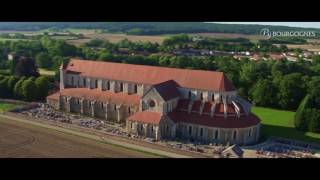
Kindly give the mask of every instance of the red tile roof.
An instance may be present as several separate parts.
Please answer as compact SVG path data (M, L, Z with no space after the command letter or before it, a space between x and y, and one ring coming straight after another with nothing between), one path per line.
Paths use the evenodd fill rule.
M229 117L225 120L224 117L215 117L211 118L210 116L206 115L201 115L193 113L194 114L188 114L187 112L175 111L170 113L167 115L171 118L170 119L177 123L180 122L195 124L212 127L227 128L243 128L252 126L256 125L261 122L260 121L258 117L257 117L253 114L251 114L247 116L242 116L238 119L235 117Z
M182 99L178 101L177 109L182 110L188 110L188 105L189 107L190 100L186 99Z
M103 62L84 60L71 59L66 69L68 71L79 72L82 76L101 78L124 81L146 84L154 85L165 81L172 80L176 81L180 86L187 88L207 90L216 91L234 91L235 89L232 85L230 81L225 77L223 72L219 72L199 70L182 69L161 67L138 65L126 64L107 62Z
M116 93L109 91L102 91L98 89L80 88L66 88L68 89L64 89L60 90L60 94L64 96L68 96L82 98L82 97L89 100L96 100L102 102L109 102L119 104L131 105L135 105L138 106L140 102L140 96L136 94L128 94L120 92Z
M179 86L175 81L171 80L167 81L154 85L154 87L158 92L162 98L166 101L167 101L180 96L180 94L177 88Z
M139 111L141 112L137 112L127 118L128 120L141 122L146 123L158 125L160 123L161 117L162 115L160 113L147 111Z
M202 103L201 101L194 101L192 107L192 111L197 111L195 112L200 113L200 107Z
M59 92L52 94L48 96L47 95L47 99L54 100L59 100L59 96L60 96Z
M215 107L215 113L224 113L224 107L223 103L217 103Z
M205 102L203 110L203 113L209 113L210 114L211 113L211 109L212 105L210 102Z

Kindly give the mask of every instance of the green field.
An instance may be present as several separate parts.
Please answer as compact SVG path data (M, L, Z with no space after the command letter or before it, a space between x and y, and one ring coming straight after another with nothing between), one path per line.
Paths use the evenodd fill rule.
M33 41L30 39L21 39L7 38L0 38L0 41Z
M55 75L55 71L49 70L43 68L39 68L39 71L40 75L54 76Z
M320 143L320 135L319 133L315 133L298 131L294 126L294 118L295 112L278 110L268 108L256 107L252 107L252 112L258 116L261 120L262 126L262 133L263 137L267 137L274 136L289 138L299 140L313 142Z

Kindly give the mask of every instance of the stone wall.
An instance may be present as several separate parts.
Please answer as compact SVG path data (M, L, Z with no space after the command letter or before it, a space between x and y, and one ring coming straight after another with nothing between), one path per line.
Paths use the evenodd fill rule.
M251 127L243 128L217 128L204 126L193 124L182 123L178 123L177 126L177 136L184 139L191 139L199 141L201 141L209 143L220 143L225 144L229 142L231 144L241 144L239 145L247 144L251 144L256 142L259 138L260 134L259 129L260 129L260 125L259 124ZM191 127L191 132L190 130Z
M47 100L48 104L56 109L59 109L63 111L82 114L88 116L96 117L97 118L106 120L121 123L125 123L127 117L128 117L138 110L138 106L132 106L124 105L108 102L102 102L84 99L83 98L69 97L61 96L60 99L60 103L57 101Z

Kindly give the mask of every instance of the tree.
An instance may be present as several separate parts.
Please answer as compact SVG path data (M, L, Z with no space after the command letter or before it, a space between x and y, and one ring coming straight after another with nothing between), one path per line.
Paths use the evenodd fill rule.
M37 77L40 75L38 71L38 67L35 64L34 60L30 58L20 58L20 59L16 66L15 71L15 75L19 77L25 76L28 77L32 76Z
M48 94L50 87L50 83L47 77L43 76L38 77L35 81L35 85L37 90L37 98L35 99L43 100Z
M314 99L316 103L320 104L320 76L315 76L313 77L312 77L310 81L309 80L307 87L308 85L308 93L312 95L315 99Z
M5 78L1 80L0 83L0 97L5 98L9 98L10 94L10 92L8 86L8 82L9 78Z
M302 101L300 104L298 109L295 115L294 123L296 128L300 130L307 131L316 132L320 132L320 113L319 106L320 108L320 103L315 102L315 97L312 95L308 94Z
M8 86L7 84L9 92L10 95L8 96L13 97L14 95L14 90L15 84L20 80L16 77L13 76L9 77L8 82Z
M251 93L252 98L255 105L264 106L273 106L274 104L274 98L276 94L275 90L276 90L273 86L272 82L270 80L266 79L260 79L256 84L252 90Z
M306 95L304 82L303 82L302 78L302 74L298 73L290 73L292 74L285 75L281 81L278 88L279 88L278 97L279 101L279 105L284 109L292 110L296 110L296 109L301 101L305 96Z
M41 52L37 54L35 58L36 62L37 65L41 68L51 68L53 64L51 57L47 54L49 53L43 52Z
M23 97L22 92L22 84L25 80L27 78L23 77L21 78L20 79L17 83L16 83L14 87L13 92L14 97L18 99Z
M22 87L22 95L24 100L28 101L32 101L36 99L37 93L37 88L34 81L33 81L29 79L27 80L25 80L22 84L21 89Z
M19 61L19 59L15 56L13 59L8 61L8 66L10 70L10 73L13 74L15 73L15 69L17 64Z

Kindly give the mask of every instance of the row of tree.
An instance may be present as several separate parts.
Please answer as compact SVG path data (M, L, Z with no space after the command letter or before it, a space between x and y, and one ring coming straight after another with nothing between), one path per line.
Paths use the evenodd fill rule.
M4 77L5 76L0 76L0 97L3 98L11 98L23 100L25 101L29 101L44 100L52 86L49 81L47 77L43 76L37 78L33 77L29 77L29 78L24 77L18 78L14 76L10 76Z

